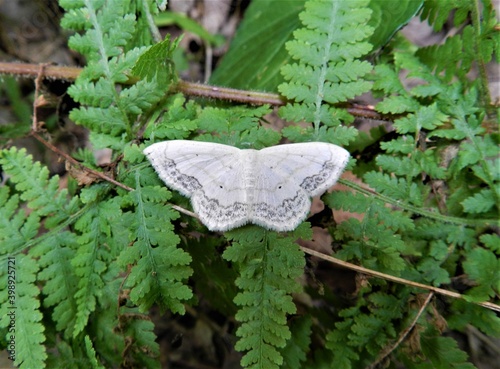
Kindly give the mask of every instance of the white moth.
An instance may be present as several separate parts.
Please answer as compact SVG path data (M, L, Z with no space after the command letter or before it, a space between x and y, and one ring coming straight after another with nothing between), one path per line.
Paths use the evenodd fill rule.
M171 188L190 198L194 210L207 228L213 231L226 231L249 223L253 223L274 231L289 231L295 229L307 216L311 204L310 197L322 194L338 180L349 159L349 154L345 149L332 144L316 142L280 145L259 150L247 149L241 150L235 147L214 143L178 140L156 143L146 148L144 152L162 180Z

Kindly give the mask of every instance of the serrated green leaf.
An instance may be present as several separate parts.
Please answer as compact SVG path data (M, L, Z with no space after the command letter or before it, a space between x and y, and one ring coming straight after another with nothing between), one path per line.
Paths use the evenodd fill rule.
M404 134L411 132L417 132L424 129L432 130L439 126L443 124L448 117L444 114L439 111L437 105L433 103L433 105L425 107L420 108L415 114L411 114L404 118L396 120L394 123L395 128L397 129L399 133Z
M323 106L347 100L370 90L371 82L361 79L371 71L371 65L365 61L355 60L370 51L371 45L364 41L374 30L367 26L352 28L351 24L364 24L370 15L370 10L366 7L367 2L359 2L307 2L305 11L300 14L301 21L304 27L294 32L294 40L288 42L286 46L291 56L299 62L282 66L282 73L286 81L279 86L278 90L290 100L295 100L280 109L280 113L288 118L313 123L315 141L330 140L328 129L320 132L320 123L334 127L340 124L340 119L331 119L327 113L329 109ZM289 132L291 137L295 132Z
M439 286L443 284L446 284L450 282L449 274L446 270L442 268L433 260L429 259L426 259L418 265L417 268L422 274L422 276L426 282L430 283L434 286Z
M500 238L498 235L492 234L485 234L480 237L480 239L488 248L497 253L499 253L500 251Z
M124 249L119 258L119 263L124 266L131 264L136 264L132 268L127 280L127 286L131 289L130 296L132 300L139 305L141 311L147 311L155 301L163 309L167 308L178 313L184 313L184 306L182 301L192 298L192 293L188 286L181 283L193 273L188 266L192 258L184 251L176 247L180 239L173 231L172 221L178 217L177 213L161 204L168 198L165 193L166 189L162 187L142 187L142 182L148 182L137 169L134 174L134 182L135 190L127 195L129 202L135 206L135 212L126 213L123 220L131 231L129 235L129 240L135 247Z
M170 41L170 37L168 36L162 41L153 46L139 57L132 69L131 74L145 80L150 81L154 80L169 84L175 82L177 77L175 74L175 66L173 65L172 56L179 43L180 38L173 42Z
M414 100L414 99L408 96L390 96L387 97L376 105L376 110L382 113L387 114L399 114L407 112L413 112L418 108L418 104Z
M462 202L464 209L467 213L484 213L492 209L495 205L495 199L493 195L493 191L489 189L484 189L477 193L473 196L469 197Z
M291 329L292 334L291 338L287 343L286 347L281 350L281 352L284 361L281 367L283 369L297 369L301 368L301 363L305 362L306 358L306 354L309 350L309 346L311 342L310 336L312 323L311 317L307 316L303 316L293 321Z
M256 368L266 368L270 363L281 364L283 359L276 347L283 348L291 335L290 331L286 324L286 314L294 313L296 309L289 294L300 289L295 280L302 273L304 265L304 259L302 253L293 242L293 238L281 236L273 232L269 232L255 226L249 226L225 233L227 237L233 240L233 245L224 252L223 256L226 260L239 263L240 277L235 281L241 291L234 299L235 303L242 307L236 315L236 319L242 323L241 327L237 330L237 334L240 338L236 346L237 350L248 351L243 357L241 363L248 366L252 365Z
M480 248L476 248L467 254L467 259L464 263L464 269L471 279L475 281L479 286L474 287L468 292L468 296L472 297L477 301L483 301L488 300L489 297L493 297L500 292L500 260L496 257L494 253L488 250Z
M423 336L420 342L423 353L427 359L422 368L431 366L437 369L457 368L458 369L474 369L475 367L471 364L467 362L467 354L458 348L456 341L449 337Z
M8 262L6 257L1 264L0 281L4 286L14 286L7 282L7 271L15 272L15 288L3 288L0 294L0 327L11 327L7 336L9 340L9 352L13 360L14 365L23 368L43 368L47 355L44 343L46 338L44 333L45 329L42 321L43 316L40 310L40 289L35 285L36 275L39 268L35 260L28 255L18 254L15 258L11 256ZM14 291L15 295L9 294L7 297L7 291Z

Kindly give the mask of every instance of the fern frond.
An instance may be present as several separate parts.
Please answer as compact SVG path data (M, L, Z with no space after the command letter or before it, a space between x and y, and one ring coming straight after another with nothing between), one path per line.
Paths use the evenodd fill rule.
M75 228L82 233L76 238L79 246L74 257L71 262L78 280L78 289L75 295L76 307L77 306L75 327L73 333L74 338L87 326L89 316L96 308L96 299L101 293L104 284L103 275L106 271L106 261L112 258L110 252L117 249L112 248L108 249L102 246L110 243L112 239L112 225L120 219L121 211L116 198L101 200L102 190L99 185L82 190L81 197L83 202L89 204L87 211L76 221Z
M408 154L414 152L415 144L415 140L413 136L406 135L404 136L400 136L393 140L386 142L381 142L381 148L388 153L393 153Z
M356 60L371 51L371 45L365 41L374 30L366 24L371 12L367 6L368 2L364 1L335 2L329 1L308 1L304 12L299 15L304 27L294 32L295 40L288 42L286 46L289 54L299 62L282 67L282 73L286 81L277 88L287 98L295 101L280 109L280 113L286 120L305 121L313 123L314 131L308 130L300 141L333 139L335 143L344 144L353 139L352 135L342 135L334 137L326 137L320 130L321 123L342 130L339 126L343 118L348 122L353 121L337 109L328 105L352 98L369 90L371 83L361 79L372 70L369 62ZM291 134L295 138L299 138L295 131L289 132L284 131L285 135Z
M448 82L454 79L458 79L465 85L476 84L483 93L482 98L486 106L490 100L489 86L486 74L483 69L485 65L491 61L495 54L498 58L499 47L498 36L496 29L498 22L492 2L476 3L461 0L456 2L427 2L422 15L433 19L436 14L453 14L457 25L470 17L471 24L466 24L460 34L449 37L443 45L432 46L418 50L417 54L421 60L432 68ZM472 82L468 80L467 76L475 64L479 65L480 77ZM442 19L433 26L439 29L442 25ZM453 13L444 13L450 9L454 9Z
M135 319L144 320L145 317L137 313L137 309L128 307L128 304L118 307L117 302L122 300L118 295L123 282L114 272L104 272L102 278L106 283L97 297L98 308L92 313L84 332L77 338L83 344L84 335L88 335L92 338L92 342L98 358L101 364L108 368L114 363L126 362L131 359L131 354L137 347L133 329L128 331L129 335L125 337L127 329L130 325L134 325ZM85 362L89 360L85 352L81 352L77 351L75 354L82 357ZM109 269L119 270L115 263ZM155 345L151 345L151 349L154 349Z
M376 162L380 167L380 168L389 173L392 173L396 175L401 176L407 175L411 177L415 177L421 173L421 169L414 166L414 162L408 157L397 157L386 155L380 155L376 157Z
M326 204L332 208L363 214L362 221L351 218L338 225L334 232L336 239L345 243L345 247L337 251L336 256L343 260L359 260L364 266L396 275L402 272L408 266L400 254L409 252L408 247L402 239L401 234L414 230L414 223L406 214L389 210L379 201L373 200L369 201L361 194L352 194L345 192L334 193L323 197Z
M394 296L383 292L379 292L369 295L368 300L360 299L356 306L342 310L340 313L344 320L335 323L335 328L328 333L326 337L326 346L331 352L333 357L331 363L334 368L350 368L361 357L365 359L375 358L377 354L390 340L395 338L396 334L395 324L397 324L402 317L402 311L407 302L407 293L403 292L398 296Z
M500 238L498 235L492 234L485 234L481 236L480 235L480 239L483 244L489 249L499 254L500 250Z
M73 332L77 307L74 297L77 291L78 280L74 270L71 266L71 261L75 255L75 250L77 243L75 235L67 231L63 231L41 242L33 248L31 254L39 258L39 265L43 268L38 275L39 279L45 281L43 288L43 292L46 296L44 303L44 307L54 307L52 318L56 323L56 330L63 331L66 338L70 338Z
M91 24L85 7L85 0L60 0L59 5L64 8L66 12L64 17L62 18L61 22L64 28L72 29L77 30L85 30L91 27ZM102 6L103 0L99 1L94 1L94 6L98 7Z
M43 291L47 296L43 303L47 306L57 305L52 315L59 328L67 333L71 330L74 323L75 304L73 298L76 288L75 274L70 266L70 261L75 252L70 248L76 244L74 235L64 230L55 231L63 225L68 219L75 218L73 214L77 211L79 201L76 197L72 199L68 198L67 190L59 190L59 179L57 175L49 179L48 169L37 162L33 163L31 156L27 155L25 150L12 149L2 151L0 162L7 173L11 175L10 180L16 184L16 189L21 191L21 197L33 211L22 224L22 212L18 212L14 219L9 204L15 204L18 200L18 196L13 196L6 204L4 211L8 211L2 217L6 222L11 221L10 226L6 228L6 232L0 232L8 237L3 244L7 245L6 250L14 251L20 247L32 243L40 224L40 217L46 220L43 224L45 228L54 230L51 237L40 237L39 243L29 250L29 256L39 258L38 267L42 268L38 275L38 279L45 281ZM24 243L20 242L24 235Z
M364 179L369 186L371 186L387 196L406 202L412 203L418 206L423 206L423 197L421 191L416 183L410 183L404 178L395 178L383 173L375 172L370 172L364 175Z
M177 81L177 76L175 72L175 65L173 62L173 53L181 40L181 36L173 42L170 41L170 37L168 34L163 41L156 44L140 55L131 71L133 75L148 81L156 80L161 81ZM130 51L127 55L131 54Z
M394 94L402 95L406 97L406 92L405 88L396 71L388 65L384 64L374 66L375 78L373 85L373 90L380 90L385 92L389 95Z
M419 172L423 172L435 179L456 178L459 183L463 174L459 174L462 169L470 167L479 180L470 183L470 191L460 190L450 194L449 206L461 210L464 205L468 211L477 213L498 212L495 202L499 203L500 197L494 190L498 182L495 178L494 163L496 159L496 145L489 134L484 134L484 128L480 125L481 119L477 114L477 105L478 95L476 89L472 87L467 93L463 92L464 88L459 84L448 86L443 78L436 75L414 55L396 54L396 66L414 71L410 75L424 80L428 89L434 89L439 92L434 103L414 109L414 113L396 121L395 126L399 133L405 135L395 140L384 143L382 148L394 154L392 158L382 156L377 162L385 169L403 178L398 179L386 177L386 183L406 180L408 176L415 177ZM456 161L447 170L442 163L445 150L449 150L451 146L433 144L426 150L415 150L419 145L415 138L423 134L427 137L439 137L454 140L468 140L461 142ZM480 180L490 187L479 194ZM410 95L420 92L422 85L409 91ZM478 196L482 201L476 205L473 196ZM381 191L388 190L395 195L397 191L391 191L387 188L378 187ZM407 156L398 159L397 151ZM411 101L418 103L415 94ZM448 183L453 188L454 179ZM404 164L396 168L398 162ZM412 193L418 194L418 190Z
M166 187L152 186L144 186L155 176L151 168L147 168L147 173L133 172L135 184L135 190L125 196L125 200L135 206L135 213L124 213L128 228L131 229L129 241L135 246L124 249L119 258L120 265L138 264L133 266L127 280L127 287L131 289L130 298L139 306L141 311L147 311L156 301L163 310L167 308L174 312L184 313L185 309L182 301L192 298L192 292L184 282L193 272L188 265L192 258L181 249L176 247L180 240L174 232L171 222L177 218L178 214L164 205L164 201L171 197Z
M105 290L98 300L101 307L98 314L94 314L87 330L94 346L101 363L107 368L116 363L136 368L158 369L160 365L159 356L159 345L156 341L156 336L153 331L154 325L148 316L138 312L138 308L125 305L117 309L116 305L117 294L121 287L122 281L116 278L108 281Z
M123 112L118 108L113 106L106 109L91 107L84 107L74 110L70 113L70 117L77 122L88 127L93 130L99 129L100 133L105 133L114 136L118 136L126 131L128 127L127 123L124 119Z
M84 35L75 34L70 38L69 43L70 47L85 55L89 58L89 62L100 62L104 67L107 63L108 58L119 55L122 51L122 49L132 37L135 26L135 16L131 14L126 14L126 4L121 2L109 4L103 1L88 0L80 2L61 2L61 6L65 7L68 12L62 19L61 24L64 28L87 31Z
M303 255L293 238L285 237L272 232L268 232L258 227L250 226L225 233L233 241L233 245L224 252L223 257L227 260L235 263L239 266L240 276L235 282L241 291L235 298L235 303L241 307L235 318L242 323L236 334L241 338L236 345L236 349L240 351L248 351L242 359L241 363L243 367L255 368L278 369L283 362L283 358L277 349L285 347L287 340L291 338L291 333L286 324L286 315L294 313L296 309L289 294L300 291L300 286L295 280L302 272L305 264ZM300 227L292 235L298 238L300 233L304 233L305 227Z
M24 247L29 240L36 236L40 227L40 217L34 212L27 214L23 211L19 211L19 195L8 196L10 192L8 187L0 187L0 200L3 205L0 209L0 242L3 246L0 250L0 255L8 255Z
M472 38L474 29L470 26L464 27L463 34L449 37L443 45L434 45L420 49L417 55L424 62L432 68L436 68L436 74L442 73L446 81L450 82L454 78L458 77L463 81L469 73L473 63L477 56L472 48L473 42Z
M141 80L121 93L118 103L120 110L134 119L140 114L151 107L155 103L159 101L163 94L163 91L159 91L156 82L149 82L145 80Z
M153 46L148 25L159 1L59 0L65 11L62 25L78 33L69 42L89 63L69 92L80 105L70 116L88 129L92 147L114 149L109 175L133 191L97 182L71 193L59 189L60 181L19 149L4 150L0 155L0 165L7 173L7 182L0 190L0 284L8 287L9 260L17 262L16 329L31 333L16 340L20 368L111 367L158 368L159 348L152 323L144 312L154 304L179 314L194 297L190 286L203 297L216 290L203 304L239 321L237 350L243 351L242 365L251 368L364 368L398 342L389 360L409 368L472 368L453 340L434 329L437 311L427 308L415 324L414 315L419 310L417 290L377 278L352 280L357 298L345 302L328 281L304 279L305 293L296 279L303 275L304 259L296 240L312 238L310 228L303 224L294 233L278 234L248 225L219 237L210 237L193 217L180 216L166 201L188 206L188 199L166 189L145 161L140 140L194 139L258 149L279 143L283 136L292 141L324 141L347 145L358 135L357 128L347 126L355 119L339 104L369 90L371 81L379 99L378 112L398 114L395 124L384 123L351 145L353 174L364 181L363 185L350 184L355 193L344 191L324 195L323 200L329 206L356 214L328 228L336 257L428 285L455 288L453 282L461 272L467 301L497 301L500 290L499 238L496 232L500 201L498 133L488 119L483 65L498 53L496 21L489 1L479 13L478 3L466 0L426 2L423 15L438 29L450 18L458 25L459 33L440 45L420 49L398 35L378 54L376 71L363 58L371 51L368 0L354 1L309 0L300 18L302 24L286 47L294 61L283 64L281 92L288 100L280 116L297 123L277 132L269 128L265 115L272 112L271 107L207 107L168 90L177 79L173 58L178 42L163 41ZM459 330L476 327L488 335L500 335L500 319L492 312L463 301L441 300L449 328ZM10 290L0 288L0 326L3 335L9 328ZM77 154L85 165L100 170L90 150ZM409 340L398 341L410 321L415 325ZM467 80L471 66L478 66L479 79ZM291 294L299 292L302 304L297 310ZM327 207L316 219L330 211Z
M93 369L104 369L104 366L100 365L97 360L96 354L89 336L87 334L84 339L85 345L85 349L88 359L90 363L90 367Z
M449 20L450 15L456 16L455 24L460 24L464 19L464 18L471 9L472 5L470 1L466 0L448 1L431 0L424 3L421 18L429 20L429 24L433 25L435 31L440 31L445 23Z
M492 190L488 189L484 189L472 196L465 199L462 203L465 212L470 213L486 213L490 211L495 205L495 198Z
M497 296L500 292L500 261L497 255L489 250L481 248L476 248L466 254L466 260L464 263L464 269L468 276L478 285L467 292L467 296L477 301L486 301L491 297Z
M84 84L76 84L71 87L72 91L72 98L77 102L81 104L90 105L96 108L107 108L112 104L113 100L109 93L111 89L114 89L114 85L112 81L104 79L100 79L94 83L90 81Z
M54 176L49 179L49 170L38 162L33 163L31 155L28 156L25 149L17 150L14 146L11 149L2 151L0 157L0 164L3 168L3 170L11 175L10 180L16 184L16 189L21 192L21 199L27 202L29 207L34 210L40 216L50 216L45 225L46 228L51 228L68 218L75 211L78 202L76 198L69 202L67 189L59 190L59 176Z
M402 318L402 310L406 300L380 292L371 294L368 298L368 307L370 310L370 314L360 314L353 320L355 321L351 329L353 333L351 340L351 344L360 347L364 347L371 355L375 356L388 340L396 338L396 331L392 321Z
M478 327L481 331L490 336L495 337L500 337L500 318L496 312L482 308L477 305L468 303L464 300L456 300L452 302L451 307L450 315L447 321L451 330L452 329L462 330L471 325L470 322L475 321L474 325Z
M460 350L455 340L449 337L441 337L437 335L436 328L429 328L424 334L420 335L419 343L425 359L414 357L409 357L413 355L401 354L398 358L405 364L414 367L417 365L420 367L430 367L446 369L476 369L476 367L467 360L468 356L464 351Z
M42 323L42 314L40 310L40 290L34 283L39 267L36 262L31 256L23 254L1 259L0 283L7 288L2 288L0 295L0 327L9 327L6 337L9 347L11 357L15 365L22 369L45 367L44 361L47 357L46 349L44 345L46 338L44 334L45 329Z
M160 352L159 342L156 342L157 338L154 332L155 327L152 321L145 316L137 314L134 314L135 319L127 319L125 333L127 336L131 336L135 338L134 346L129 349L128 356L132 358L132 360L128 360L133 367L152 368L159 368L160 364L158 359Z
M335 329L330 331L326 336L326 340L325 347L331 351L331 357L328 361L331 366L341 369L347 369L352 368L352 360L359 360L359 356L355 347L346 343L346 339L350 332L350 328L354 322L351 316L345 316L346 312L353 311L359 312L357 308L352 308L350 309L346 309L341 312L344 316L344 320L335 324Z
M281 138L280 134L272 129L262 127L259 121L266 114L271 112L269 106L265 105L256 109L249 109L245 107L236 107L227 109L213 108L209 107L204 109L200 113L197 120L199 129L208 132L198 136L200 140L211 142L216 142L228 144L245 149L250 148L260 149L269 146L277 144Z
M164 71L157 73L150 67L145 73L144 68L136 68L134 72L144 78L125 88L117 88L116 84L127 82L130 77L130 71L138 61L141 55L149 55L147 47L133 48L129 46L136 31L135 15L127 13L128 9L125 3L110 3L89 0L78 4L63 4L71 10L67 14L68 18L63 18L62 24L69 28L82 28L86 31L83 35L76 34L70 38L70 46L86 56L89 64L80 75L75 84L69 88L68 93L83 106L70 112L70 116L76 123L84 125L92 131L90 138L95 147L107 147L120 150L124 143L133 139L140 126L134 124L137 117L147 111L163 97L171 82L175 79L172 71L168 74ZM154 49L154 53L170 57L177 44L171 44L168 38ZM160 62L157 66L164 65Z
M55 345L55 350L49 351L48 356L46 363L46 368L63 369L69 367L74 367L77 360L78 354L72 350L72 347L64 340L59 340Z
M146 137L153 141L159 140L178 139L184 139L189 137L198 127L196 120L198 113L198 106L192 101L186 101L186 98L179 94L167 99L165 103L165 112L157 124L149 124L144 132L144 137ZM142 153L140 158L143 158Z
M428 240L445 240L448 244L457 245L468 249L476 243L476 234L474 230L460 225L447 224L445 223L440 224L427 219L421 219L416 223L415 234L410 236L416 237L418 235L421 239Z
M450 283L450 273L445 269L433 258L423 257L416 266L416 270L421 273L418 278L427 283L434 286L441 286L439 285Z
M396 120L394 123L395 128L397 129L400 134L412 133L419 132L424 129L429 130L433 130L437 127L442 125L446 121L448 117L444 114L439 111L436 104L427 107L423 107L418 110L415 114L411 114L404 118Z
M291 328L291 339L288 341L286 346L281 350L281 354L283 357L283 363L281 367L283 369L300 369L302 364L306 359L307 352L309 351L309 346L311 342L310 335L311 334L312 320L310 316L303 316L293 321Z

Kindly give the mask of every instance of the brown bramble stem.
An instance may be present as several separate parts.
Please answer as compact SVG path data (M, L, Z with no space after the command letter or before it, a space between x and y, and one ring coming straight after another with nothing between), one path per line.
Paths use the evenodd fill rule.
M239 102L256 105L261 105L268 104L274 106L282 106L286 104L286 99L277 94L265 92L234 89L184 81L179 81L173 88L174 92L181 92L187 95ZM19 77L38 78L40 75L40 66L37 64L32 64L10 63L0 62L0 75L5 74L9 74ZM82 70L81 68L49 65L44 63L42 79L57 79L69 81L74 81L78 76ZM368 106L353 104L346 108L349 113L355 116L378 120L385 121L384 117L376 112L372 106Z

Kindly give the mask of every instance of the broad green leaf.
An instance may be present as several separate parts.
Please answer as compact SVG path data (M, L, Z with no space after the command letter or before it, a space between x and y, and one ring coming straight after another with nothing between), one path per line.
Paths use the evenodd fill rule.
M372 16L368 24L376 29L375 31L369 40L376 50L377 49L385 45L392 38L395 33L403 27L413 18L423 5L424 0L401 0L396 3L392 1L382 0L372 0L370 3L370 7L373 11Z
M283 1L271 0L256 0L251 2L228 52L214 72L210 79L211 84L243 89L263 90L277 92L276 88L284 80L279 71L282 66L289 63L290 57L285 48L285 43L292 39L292 33L300 24L298 15L303 9L305 0L287 0Z

